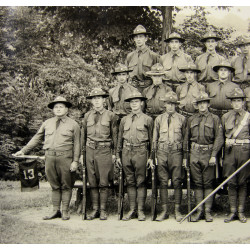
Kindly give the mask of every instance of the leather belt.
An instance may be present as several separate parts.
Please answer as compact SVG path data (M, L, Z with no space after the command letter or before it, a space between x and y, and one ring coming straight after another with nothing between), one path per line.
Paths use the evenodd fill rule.
M130 149L137 148L147 148L148 144L148 142L146 142L138 144L132 144L125 141L124 140L123 147L126 148Z
M210 112L221 115L223 115L228 112L230 111L228 110L224 110L216 109L209 107Z
M52 156L60 156L65 155L68 151L69 153L69 150L65 151L61 151L51 150L46 150L46 154Z
M171 144L164 142L165 143L159 142L158 145L158 149L160 149L166 151L180 150L182 149L182 145L181 143L177 143Z
M225 142L227 146L237 145L241 145L248 144L250 143L250 140L248 139L241 139L243 140L239 139L229 139L227 138Z
M111 147L111 142L105 142L93 141L88 138L86 142L86 146L91 147L89 148L94 149L102 147Z
M192 113L182 110L184 109L179 109L179 113L185 116L186 117L190 117L196 113Z
M206 145L198 144L193 142L191 145L191 149L200 150L205 151L213 149L213 144Z

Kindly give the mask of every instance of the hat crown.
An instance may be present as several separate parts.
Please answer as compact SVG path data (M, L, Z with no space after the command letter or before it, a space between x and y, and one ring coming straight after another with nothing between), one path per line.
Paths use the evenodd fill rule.
M177 102L178 100L177 94L175 92L171 91L167 92L169 93L166 93L165 97L165 101L168 102Z
M151 71L158 72L160 72L164 70L164 67L159 63L154 64L151 68Z
M197 66L193 63L191 62L187 64L186 69L189 70L197 70Z
M147 33L147 32L144 26L140 25L139 25L134 29L133 34L136 34Z
M226 66L227 67L231 67L231 63L229 61L225 60L221 61L218 65L215 66L220 67Z
M67 101L64 97L60 96L57 96L54 100L53 102L58 102L62 101L63 102L67 102Z
M123 72L127 72L128 71L128 67L126 65L119 63L118 63L115 68L114 71L115 72L120 72L118 73Z
M105 95L106 93L100 88L93 88L95 89L91 89L93 90L91 91L89 96L101 95Z
M218 36L214 33L216 32L208 31L209 32L205 33L204 38L216 37Z
M231 92L228 97L231 98L229 97L238 98L236 97L241 98L245 97L244 92L243 93L242 89L238 88L234 88Z
M211 98L209 96L206 92L201 92L197 98L196 97L196 102L209 101L210 101Z
M174 32L170 34L169 37L170 38L181 38L180 34L179 34L175 32Z
M249 44L250 42L250 35L244 35L246 34L242 35L239 37L238 36L237 43L238 45Z

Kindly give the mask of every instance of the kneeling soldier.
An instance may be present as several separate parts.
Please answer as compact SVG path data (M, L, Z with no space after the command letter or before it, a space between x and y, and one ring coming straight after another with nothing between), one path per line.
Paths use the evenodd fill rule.
M175 217L178 222L182 219L182 217L179 210L182 197L182 184L184 176L184 172L182 167L183 153L183 141L185 130L186 125L186 121L185 117L179 114L175 111L176 105L180 103L177 100L177 95L172 91L166 94L164 99L165 103L166 111L165 113L158 116L155 121L153 136L153 149L156 153L156 157L158 162L158 165L156 169L157 173L157 177L160 183L160 198L162 206L162 213L157 217L156 221L162 221L168 218L167 206L168 200L168 181L171 177L174 188L175 204Z
M138 92L135 92L128 97L125 101L129 102L132 110L130 114L122 118L120 125L117 146L117 164L123 167L127 184L127 190L129 201L130 210L123 220L129 220L136 217L137 214L136 197L138 201L138 221L144 221L145 219L144 209L147 192L146 185L146 176L147 166L149 163L148 156L151 151L153 128L153 119L142 112L143 101L147 99Z
M249 137L250 133L250 114L243 109L245 96L243 92L240 88L235 88L228 97L231 101L231 103L233 108L234 109L223 115L222 120L222 126L223 124L226 139L225 144L225 155L223 165L223 172L225 177L229 176L248 160L250 155L250 142ZM229 180L228 185L228 194L231 213L229 215L224 221L229 222L236 218L237 206L237 199L238 201L238 218L244 224L247 220L244 214L244 211L247 193L247 183L246 181L249 176L249 167L245 167L235 176Z
M203 199L205 197L213 191L213 182L215 178L215 173L216 157L223 144L223 132L221 122L219 117L209 112L208 110L210 99L206 93L201 93L196 102L198 106L199 113L195 114L188 119L184 142L184 157L183 164L185 168L187 165L187 157L185 150L191 147L190 162L191 177L195 186L195 193L196 203L199 204ZM206 222L212 222L213 219L210 213L213 200L213 196L205 202L205 216ZM196 222L201 219L203 210L202 205L198 208L196 216L191 221ZM190 141L192 145L188 145Z
M101 221L107 219L106 207L108 196L109 186L110 188L113 178L113 162L115 158L115 151L117 140L118 127L117 124L118 117L113 112L109 111L104 108L105 97L109 97L101 88L94 88L86 99L90 99L93 105L93 109L86 113L82 123L81 138L82 152L81 161L85 160L86 162L88 180L90 185L90 193L93 209L92 213L86 217L89 221L100 216ZM100 208L99 205L99 198L100 200Z

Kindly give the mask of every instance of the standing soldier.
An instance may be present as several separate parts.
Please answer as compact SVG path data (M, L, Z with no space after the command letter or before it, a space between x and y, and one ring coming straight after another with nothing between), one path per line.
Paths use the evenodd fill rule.
M222 117L222 124L224 128L225 136L226 140L225 143L225 155L223 163L223 172L225 177L229 176L234 172L249 159L250 155L250 114L243 109L245 96L243 92L240 88L235 88L228 96L231 102L233 109L227 113ZM247 220L244 214L244 211L247 193L247 179L249 176L249 167L245 167L235 176L228 181L228 194L231 214L224 220L227 223L232 221L232 220L236 219L237 207L237 199L238 201L238 218L244 224Z
M113 162L115 158L115 152L117 141L118 128L117 123L118 117L112 112L105 109L104 106L105 98L109 96L101 88L94 88L88 97L86 98L91 100L93 107L93 109L86 113L82 122L81 139L82 150L81 163L86 162L88 180L90 187L90 193L93 209L92 213L86 217L89 220L100 217L100 220L106 220L107 218L106 207L109 189L113 180ZM100 207L99 204L99 198L100 200Z
M149 49L146 45L147 39L148 41L148 36L151 32L147 32L145 28L141 25L138 25L130 36L134 41L136 46L136 50L133 51L127 55L126 62L127 67L128 66L129 70L133 70L130 74L131 79L132 77L132 83L141 93L144 88L145 88L152 84L151 78L147 77L145 73L151 69L152 65L153 65L159 61L159 55Z
M44 220L48 220L62 217L62 220L70 220L69 210L69 206L72 194L72 189L74 185L74 176L77 169L80 155L80 128L76 121L73 120L67 116L68 108L73 105L63 97L57 96L54 101L48 104L48 107L53 110L55 117L49 119L44 122L36 134L25 147L16 153L15 156L20 156L26 154L34 148L44 140L43 148L45 151L45 169L48 180L52 188L52 198L53 210L52 214L43 218ZM62 216L60 210L61 204L62 202Z
M179 85L177 84L183 83L185 80L184 72L183 74L178 68L182 68L190 62L193 62L191 56L187 54L186 54L181 50L181 46L185 39L181 37L178 33L173 33L168 36L170 37L165 40L164 41L168 44L170 48L170 52L161 56L159 63L163 65L165 72L165 80L171 83L175 87Z
M187 81L183 84L179 85L176 90L176 93L180 102L179 108L179 112L187 118L191 116L197 111L197 107L195 105L194 107L194 102L201 92L205 92L205 87L201 84L197 82L197 73L202 72L198 69L197 69L196 65L192 63L190 63L185 67L180 69L181 72L184 72L186 80Z
M144 213L144 209L147 192L146 185L146 176L147 166L149 163L148 157L151 150L153 130L153 119L142 112L143 102L147 99L137 92L131 94L125 101L129 102L132 110L130 114L122 118L119 129L117 149L117 164L121 167L122 165L127 183L127 190L129 201L130 210L123 220L129 220L136 217L137 212L136 197L138 201L138 220L143 222L146 218Z
M218 80L218 75L213 69L214 66L220 64L223 60L224 62L225 58L217 53L216 50L217 44L218 46L218 41L222 39L221 38L217 36L214 32L210 31L209 32L205 34L203 38L200 40L205 44L206 50L206 52L197 57L195 63L197 67L201 70L201 72L198 76L198 81L203 83L206 84Z
M238 41L238 45L241 51L241 55L237 57L236 58L233 65L234 65L235 71L235 75L233 79L234 82L241 84L241 88L243 89L247 87L249 87L250 81L250 75L247 73L250 73L250 37L248 36L241 36Z
M195 186L195 192L196 204L198 204L213 191L213 182L215 179L215 173L216 157L224 142L223 137L223 132L221 122L219 117L209 112L208 108L211 98L209 98L207 93L201 93L196 102L198 106L199 113L195 114L188 119L184 142L184 157L183 163L184 167L187 167L187 157L185 150L191 148L190 159L190 163L191 177ZM210 197L205 203L205 218L206 222L212 222L213 219L210 213L213 201L213 197ZM202 205L197 209L197 213L191 221L196 222L200 220L202 216L203 210Z
M164 99L166 108L166 112L158 116L155 121L153 136L153 149L156 153L156 158L158 162L158 165L156 169L158 178L160 185L160 198L162 206L162 213L157 217L156 221L162 221L168 218L167 206L168 200L168 181L171 177L174 188L175 204L175 217L177 222L181 221L182 217L179 210L181 202L182 196L182 184L184 176L184 172L182 167L183 153L183 141L185 130L186 125L186 121L185 117L179 114L175 110L176 106L179 102L177 100L177 95L172 91L166 94Z
M150 76L153 80L153 84L148 87L143 91L143 95L147 98L146 105L146 114L150 116L154 119L165 111L164 103L161 99L165 97L166 93L172 90L170 87L165 84L163 84L162 80L165 73L164 72L163 67L161 64L157 63L157 64L153 65L151 69L151 71L146 72L146 75Z
M128 82L129 73L133 70L129 70L126 65L121 64L119 63L111 74L115 76L118 83L118 84L109 91L109 103L111 111L113 111L120 119L125 116L131 112L131 109L129 103L128 103L123 100L133 92L137 91L137 89L130 84Z

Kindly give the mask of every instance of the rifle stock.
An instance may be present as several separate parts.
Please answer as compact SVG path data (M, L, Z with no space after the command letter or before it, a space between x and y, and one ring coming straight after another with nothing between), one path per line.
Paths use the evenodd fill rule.
M45 156L41 156L31 155L27 155L15 156L13 153L12 155L13 157L23 159L36 159L45 160Z
M189 148L187 148L187 169L186 167L187 175L187 198L188 210L188 214L191 210L191 181L190 177L191 179L190 174L190 161ZM190 216L188 219L189 223L191 219L190 220Z
M156 157L152 158L154 159L154 166L156 166L152 169L151 167L152 179L152 188L151 205L151 220L154 221L156 220L157 212L156 213L157 196L157 187L156 176L156 172L155 168L156 168L158 164L157 159Z
M86 166L84 162L83 163L82 169L83 171L83 175L82 173L83 180L83 184L82 199L82 220L86 220L86 208L87 196L86 198L87 194L87 183L86 170Z
M122 168L119 168L119 188L118 205L118 220L122 220L123 214L123 208L124 192L124 179L123 172Z

